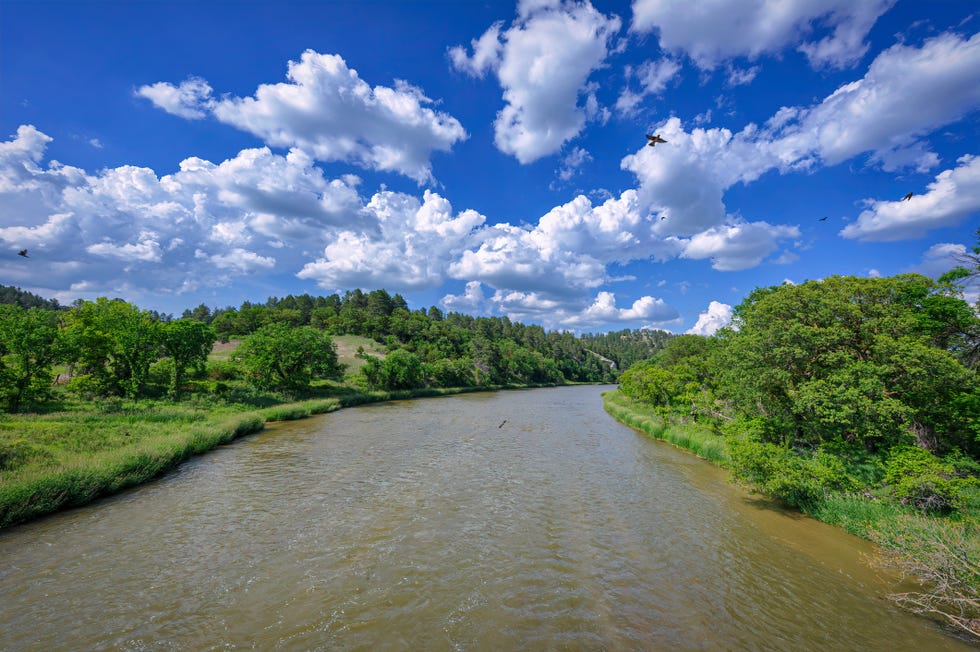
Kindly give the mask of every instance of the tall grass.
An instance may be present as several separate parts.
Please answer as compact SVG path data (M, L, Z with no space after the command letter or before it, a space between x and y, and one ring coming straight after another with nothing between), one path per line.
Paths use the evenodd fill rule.
M618 390L612 390L603 393L604 408L608 413L619 421L656 439L662 440L689 451L700 457L715 463L724 464L728 459L725 438L704 427L692 424L667 423L655 409L633 400Z
M247 413L182 430L164 429L157 434L145 437L132 445L81 455L62 465L39 467L32 465L3 474L0 478L0 527L5 527L65 508L85 504L95 499L153 479L187 459L241 436L259 431L264 427L264 419L257 413Z

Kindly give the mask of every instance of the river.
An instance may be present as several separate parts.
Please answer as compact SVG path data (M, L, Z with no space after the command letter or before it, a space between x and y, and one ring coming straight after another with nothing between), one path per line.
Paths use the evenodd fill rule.
M865 563L871 545L824 524L776 508L729 484L725 472L687 453L648 438L614 421L602 409L600 387L583 386L466 395L364 406L274 427L189 461L163 479L90 505L0 532L0 649L7 650L708 650L973 650L928 621L900 611L881 596L893 586Z

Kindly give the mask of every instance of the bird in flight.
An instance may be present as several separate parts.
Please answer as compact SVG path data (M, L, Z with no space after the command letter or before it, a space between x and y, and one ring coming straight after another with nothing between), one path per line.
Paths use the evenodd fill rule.
M903 197L903 201L907 201L911 199L913 196L913 192L909 192L908 194Z
M653 136L647 134L646 137L650 142L647 143L648 146L653 147L658 143L664 143L668 142L658 134Z
M819 221L825 221L829 218L826 216L819 218Z
M18 252L18 255L26 258L29 257L27 253L28 250L27 249L23 249Z

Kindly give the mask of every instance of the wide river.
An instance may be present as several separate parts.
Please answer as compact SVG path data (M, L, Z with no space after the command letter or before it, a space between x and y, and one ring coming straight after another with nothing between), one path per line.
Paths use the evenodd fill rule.
M916 650L972 649L925 620L900 611L882 597L894 584L866 564L871 546L838 530L776 508L728 483L725 471L617 423L602 410L600 387L582 386L459 396L371 405L277 426L194 459L159 481L93 504L0 533L0 650L21 650L513 650Z

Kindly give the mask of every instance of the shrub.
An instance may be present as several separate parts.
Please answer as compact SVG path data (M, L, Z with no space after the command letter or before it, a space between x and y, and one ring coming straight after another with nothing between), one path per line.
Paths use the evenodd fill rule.
M928 451L915 447L902 447L892 451L886 464L884 482L891 490L892 494L901 504L913 507L925 513L944 514L957 510L963 505L963 489L976 482L970 478L957 477L954 467L944 462Z

